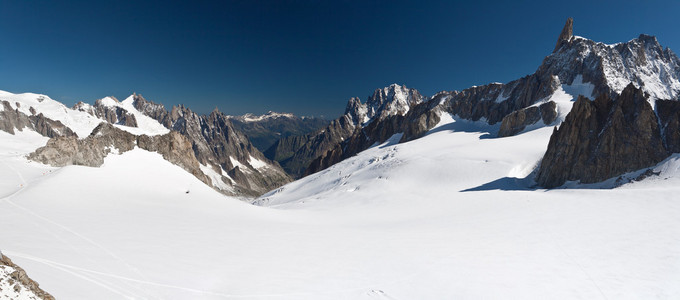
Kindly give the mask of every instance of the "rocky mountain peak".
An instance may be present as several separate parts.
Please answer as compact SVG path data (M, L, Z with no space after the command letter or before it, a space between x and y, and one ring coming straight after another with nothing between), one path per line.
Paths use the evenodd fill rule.
M95 106L109 106L114 105L121 102L115 97L113 96L108 96L101 99L96 100L95 102Z
M660 47L660 45L656 37L652 35L644 34L640 34L637 39L640 41L644 42L645 44L654 45Z
M366 105L361 103L361 100L357 97L351 97L348 102L345 111L345 115L349 116L354 124L359 124L363 123L367 121L367 110Z
M229 195L250 196L256 196L290 181L291 179L281 168L278 164L265 158L263 154L252 145L247 136L235 128L231 118L218 110L213 110L209 115L199 115L182 104L173 106L169 112L162 105L141 99L141 97L134 102L135 107L144 114L158 121L166 127L177 132L190 140L194 154L198 162L212 178L213 187Z
M133 101L132 104L139 112L156 120L160 123L167 128L170 128L170 117L164 105L159 103L159 104L153 102L145 99L141 94L133 93L132 97Z
M398 115L404 115L413 107L423 101L423 96L415 89L410 89L405 86L395 84L391 84L390 86L378 89L368 98L365 104L362 104L358 98L353 98L348 102L345 113L350 115L356 124L367 123L377 119L382 119L389 116Z
M118 124L136 128L138 124L135 116L121 106L121 102L113 96L109 96L104 98L96 100L93 106L78 103L74 108L75 109L86 112L101 119L103 119L112 124Z
M569 17L571 18L568 18L559 36L554 50L553 53L558 51L557 50L559 49L563 42L568 41L573 37L573 18Z

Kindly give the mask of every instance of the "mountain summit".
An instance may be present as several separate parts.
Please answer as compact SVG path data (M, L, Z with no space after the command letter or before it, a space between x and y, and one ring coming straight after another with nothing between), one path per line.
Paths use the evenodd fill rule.
M573 18L569 17L571 18L568 18L562 31L559 36L554 51L553 49L553 53L557 51L563 42L566 42L570 40L573 36Z

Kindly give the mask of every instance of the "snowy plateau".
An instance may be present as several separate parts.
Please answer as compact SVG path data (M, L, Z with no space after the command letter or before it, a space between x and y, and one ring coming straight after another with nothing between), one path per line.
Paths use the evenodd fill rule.
M483 118L473 122L437 109L439 122L416 139L400 143L400 133L323 170L284 185L252 200L225 196L158 153L136 148L127 152L110 151L100 167L75 166L53 167L26 159L28 154L45 145L49 139L28 128L11 133L0 130L0 250L56 299L680 299L680 154L675 153L651 168L653 176L641 176L644 169L594 184L567 183L559 189L542 189L531 179L546 151L555 125L564 120L579 95L592 99L605 85L595 85L583 74L557 74L550 94L527 105L555 102L556 123L532 123L515 135L498 138L500 122L490 126ZM1 110L16 110L30 116L34 109L85 138L102 120L86 112L70 109L44 95L14 94L0 91L0 100L8 100ZM134 134L162 135L168 131L160 123L135 109L131 97L121 102L105 98L101 105L123 108L135 116L138 128L113 124ZM677 98L680 86L676 77L663 78L639 69L636 79L652 98ZM386 112L404 114L409 111L408 94L383 92L377 99L393 99L357 109L365 116L374 117ZM14 268L0 266L0 299L30 299L36 295L17 292L7 278ZM483 101L497 105L518 99L514 85L493 84L494 97ZM619 93L620 82L633 82L626 71L624 59L620 68L609 69L602 82L613 85L607 89ZM235 167L249 164L254 171L268 168L268 162L251 155L240 161L225 155ZM545 59L554 70L562 70L560 63L582 54L564 50ZM227 173L201 164L199 170L214 181ZM467 97L468 93L440 94L439 108L455 97ZM649 70L676 68L678 60L671 65L650 64ZM622 46L592 44L603 53ZM579 38L570 39L576 46L591 43Z

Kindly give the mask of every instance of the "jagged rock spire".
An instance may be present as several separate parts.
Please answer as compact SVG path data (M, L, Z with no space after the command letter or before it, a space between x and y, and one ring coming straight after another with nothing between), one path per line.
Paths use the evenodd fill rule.
M554 50L553 53L557 51L562 43L562 42L567 41L573 36L573 17L572 19L571 17L567 19L566 23L561 32L559 36Z

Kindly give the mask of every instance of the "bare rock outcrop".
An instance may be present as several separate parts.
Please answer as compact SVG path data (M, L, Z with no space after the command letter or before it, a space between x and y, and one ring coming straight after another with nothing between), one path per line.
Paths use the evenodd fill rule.
M106 98L97 100L93 106L86 103L80 102L76 103L72 108L73 109L89 113L91 115L107 121L108 123L122 125L132 127L139 127L135 116L122 107L115 105L111 105L110 102L120 103L115 97L106 97Z
M27 127L33 127L32 123L27 115L21 112L17 109L13 109L8 101L0 101L0 104L2 104L3 108L0 112L0 129L11 134L15 134L15 130L22 130Z
M170 113L166 110L164 105L159 103L155 103L147 100L140 94L135 93L133 96L133 106L139 111L145 115L150 117L156 120L167 128L171 128L173 123L170 117Z
M212 182L200 169L199 163L194 154L191 141L177 132L172 132L158 136L135 135L117 128L108 123L100 123L87 138L81 139L74 137L58 137L50 139L46 145L29 154L28 158L46 164L59 167L69 165L81 165L93 167L100 167L104 162L104 158L112 152L122 153L132 150L137 146L142 149L159 153L168 161L183 168L203 182L212 186Z
M230 183L231 187L230 191L222 191L232 195L247 196L258 196L291 181L291 177L284 171L278 163L267 158L253 145L246 135L235 127L230 117L216 110L207 115L199 115L183 105L175 106L168 112L163 105L154 103L145 99L140 95L134 94L133 103L136 109L148 116L155 119L168 128L179 133L184 136L190 141L194 155L200 164L223 170L229 177L222 175L222 181Z
M350 137L354 132L356 125L353 120L353 115L346 114L332 121L324 128L315 132L299 137L293 136L281 139L275 143L265 152L271 159L277 159L285 170L295 178L301 177L311 161L333 148L339 143Z
M18 110L12 108L8 101L0 101L0 106L1 104L4 110L0 110L0 129L14 135L17 130L21 131L27 128L35 131L42 135L47 137L70 136L76 137L77 135L69 128L60 122L47 118L41 113L35 115L35 109L29 108L32 113L31 117Z
M555 102L550 101L537 106L532 106L512 112L503 118L498 134L499 137L513 136L523 131L527 126L535 124L541 120L545 125L549 125L555 121L557 117L556 106Z
M12 289L11 292L5 292L5 294L13 295L22 299L33 299L54 300L55 298L47 292L41 289L38 283L28 277L24 269L18 266L8 257L0 253L0 275L8 275L6 276L0 276L0 286L6 286Z
M656 109L664 140L664 145L670 153L680 153L680 101L664 100L656 100Z
M384 141L395 133L401 132L403 115L408 114L424 103L424 97L415 89L396 84L385 87L374 91L363 104L359 98L353 97L348 102L344 114L319 131L300 137L293 137L281 139L265 152L272 158L283 158L279 161L286 171L294 177L298 177L315 172L368 147L373 139ZM421 133L417 127L419 123L415 122L411 128L411 135L417 135ZM425 117L421 120L426 123L432 123L436 117ZM364 139L361 135L367 132L370 138Z
M555 52L559 49L563 42L568 41L572 38L573 34L573 17L572 19L571 17L567 19L566 23L557 40L555 48L553 52Z
M560 186L567 181L578 181L582 183L596 183L629 172L652 166L666 158L670 154L664 147L658 120L654 111L641 90L630 83L615 100L605 94L592 101L580 96L559 129L555 129L549 143L548 148L537 173L536 180L541 186L549 188Z
M123 108L119 107L111 107L107 106L95 105L95 115L100 118L103 119L112 124L118 124L131 127L137 127L138 125L135 116Z

